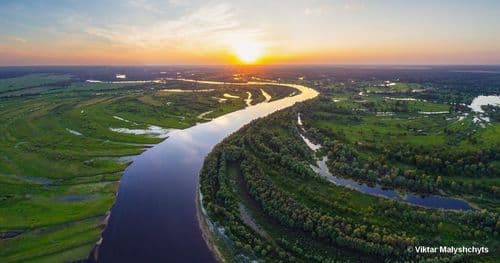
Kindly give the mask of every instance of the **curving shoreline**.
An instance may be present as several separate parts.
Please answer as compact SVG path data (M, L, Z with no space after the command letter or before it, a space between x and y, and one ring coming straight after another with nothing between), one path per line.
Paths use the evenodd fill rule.
M102 243L92 253L97 256L97 261L180 261L201 262L222 261L221 255L211 241L211 235L201 212L202 206L199 202L199 174L205 157L216 144L254 119L266 116L278 110L289 107L298 102L316 97L320 93L303 85L268 82L250 82L248 83L234 83L235 85L264 85L285 86L298 90L294 96L250 106L224 115L207 122L198 124L187 129L174 131L169 134L169 139L163 141L139 155L129 167L127 167L122 178L115 203L111 209L109 221L102 234ZM222 85L233 84L220 82L211 82L206 84Z
M197 195L195 199L196 205L196 215L198 219L199 227L203 238L206 244L215 257L218 262L225 262L224 256L215 243L215 234L209 225L207 221L210 221L210 217L203 211L205 209L203 205L203 196L200 190L199 175L197 181ZM264 84L286 86L294 88L298 90L302 93L307 92L311 92L315 95L308 99L311 99L319 95L319 93L312 89L302 85L296 84L279 83L269 82L250 82L246 83L235 83L233 84L242 85L246 84L253 85L260 85ZM195 81L200 83L215 84L212 82ZM268 103L269 102L268 98L264 103ZM222 83L225 84L230 84L228 83ZM293 95L297 96L298 94ZM285 107L284 109L289 107Z
M202 236L208 248L214 255L217 262L224 262L224 258L222 254L219 250L215 243L214 237L214 233L210 230L210 226L208 225L207 220L210 220L208 216L204 213L203 213L202 209L204 209L202 201L202 196L200 190L200 186L198 183L198 191L200 195L195 198L196 207L199 226Z

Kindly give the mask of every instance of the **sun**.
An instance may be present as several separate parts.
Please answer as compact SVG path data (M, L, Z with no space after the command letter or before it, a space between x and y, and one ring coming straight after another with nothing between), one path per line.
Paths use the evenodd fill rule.
M251 64L257 62L262 56L262 49L261 47L258 43L254 42L241 42L233 45L232 44L232 49L234 53L242 63L247 64Z

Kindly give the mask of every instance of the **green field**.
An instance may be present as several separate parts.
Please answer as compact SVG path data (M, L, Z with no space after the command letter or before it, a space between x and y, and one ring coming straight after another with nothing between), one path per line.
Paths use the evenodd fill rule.
M261 88L277 99L287 96L294 90L269 86L219 86L170 81L163 83L92 83L73 80L70 75L33 74L20 77L0 80L0 258L0 262L63 262L86 258L96 241L100 238L105 214L112 206L122 172L130 162L119 157L140 154L146 148L164 139L153 133L137 135L118 131L137 130L147 130L152 125L162 129L183 129L239 109L246 107L247 92L252 92L253 104L265 101ZM228 98L220 102L226 93L238 98ZM171 92L179 89L187 92ZM203 117L199 115L211 111Z

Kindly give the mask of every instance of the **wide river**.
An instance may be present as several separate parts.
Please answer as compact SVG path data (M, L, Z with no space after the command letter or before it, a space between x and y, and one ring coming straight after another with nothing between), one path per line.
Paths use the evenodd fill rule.
M304 86L295 84L282 84L262 82L250 82L242 85L278 85L292 87L302 91L299 95L284 98L276 101L251 106L184 130L177 130L170 133L167 139L139 155L125 171L121 181L116 202L112 209L108 224L103 234L103 241L96 249L99 262L212 262L216 260L204 241L198 222L196 202L198 185L198 177L205 157L217 143L252 120L291 106L297 102L304 101L315 97L319 94L314 90ZM219 85L224 83L208 82L208 84Z

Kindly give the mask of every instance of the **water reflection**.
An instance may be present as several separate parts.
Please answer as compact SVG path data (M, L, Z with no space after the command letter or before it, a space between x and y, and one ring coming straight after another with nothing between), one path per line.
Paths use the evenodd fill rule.
M296 96L250 106L242 110L234 112L184 130L176 130L169 133L169 138L138 156L126 170L120 184L117 200L112 210L108 225L103 233L103 242L97 249L99 262L211 262L215 261L203 239L197 221L195 201L197 194L198 175L205 157L218 142L252 120L290 106L297 102L306 100L318 96L317 92L304 86L295 84L283 84L268 82L251 82L246 85L273 85L288 86L298 89L301 93ZM209 82L209 84L221 85L225 83Z

